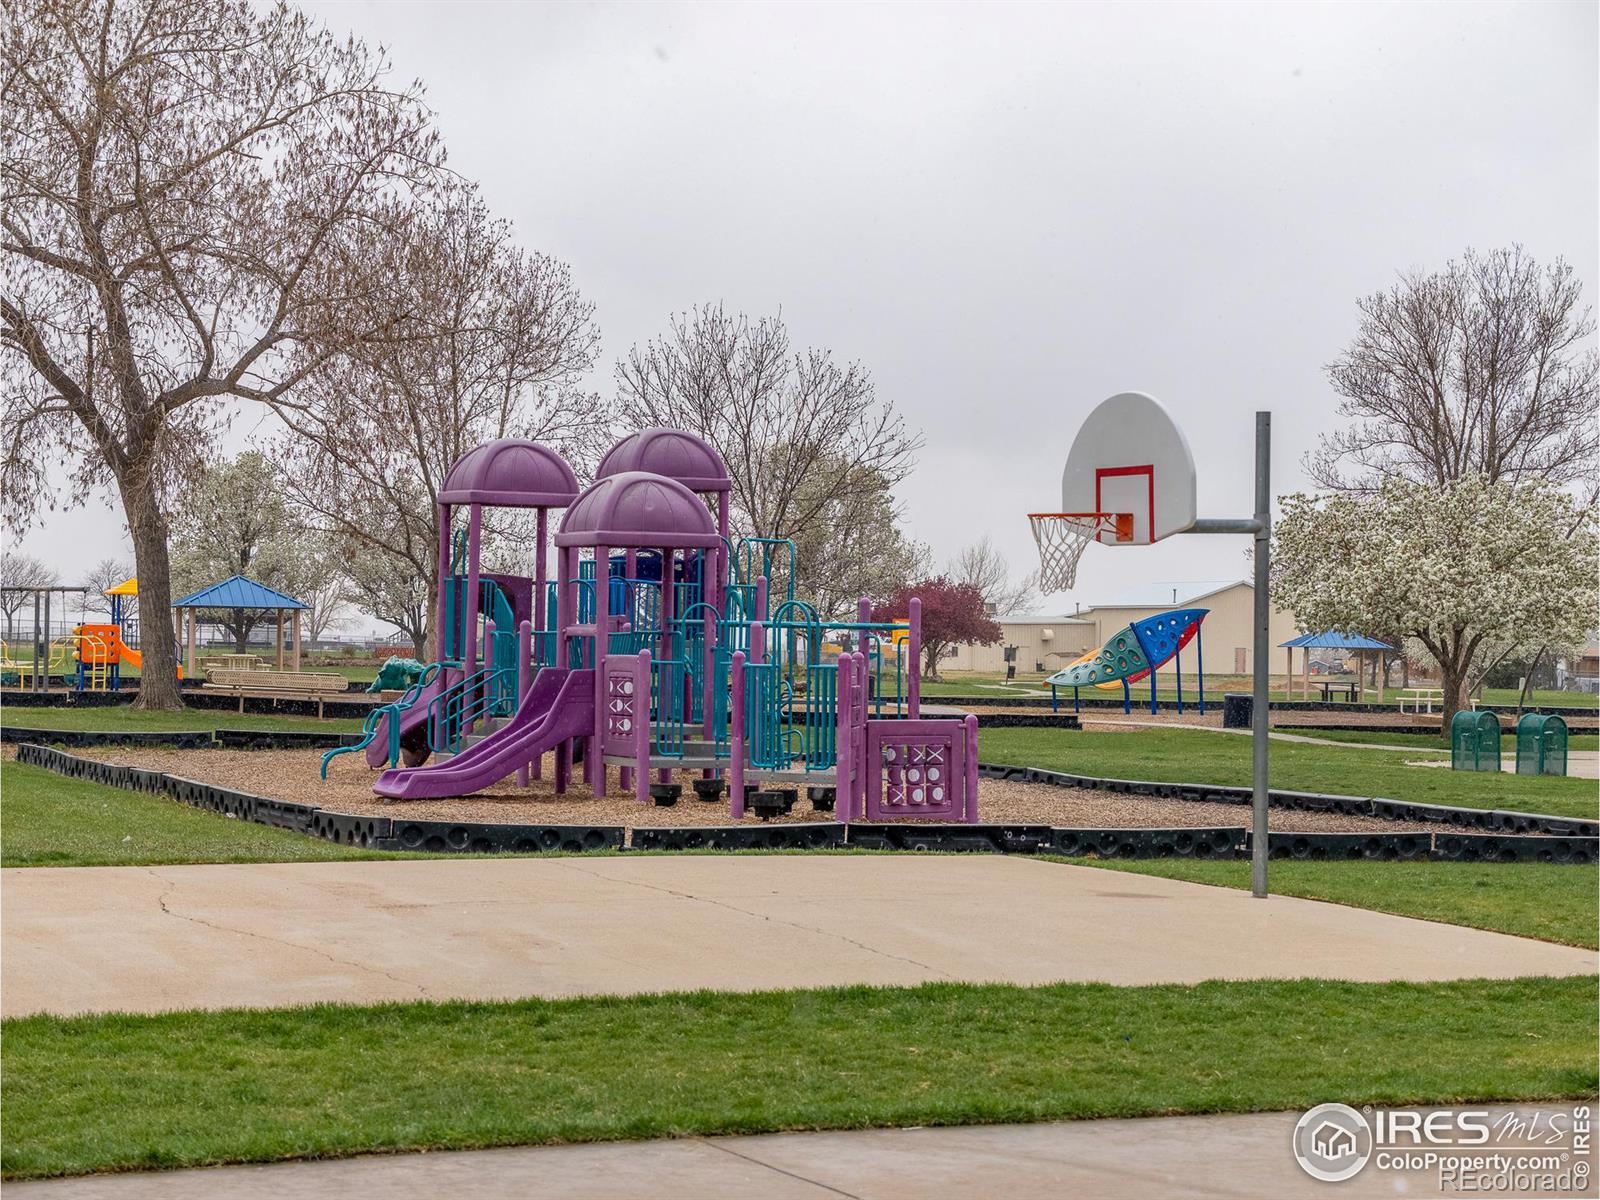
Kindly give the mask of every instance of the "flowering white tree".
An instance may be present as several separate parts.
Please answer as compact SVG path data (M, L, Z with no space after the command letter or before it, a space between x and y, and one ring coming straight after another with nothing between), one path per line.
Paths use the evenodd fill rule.
M1312 629L1396 629L1422 646L1441 669L1446 724L1484 672L1485 652L1565 644L1581 639L1594 622L1597 604L1597 541L1593 516L1550 481L1491 482L1481 475L1469 475L1442 486L1391 479L1371 495L1287 496L1273 528L1273 599Z

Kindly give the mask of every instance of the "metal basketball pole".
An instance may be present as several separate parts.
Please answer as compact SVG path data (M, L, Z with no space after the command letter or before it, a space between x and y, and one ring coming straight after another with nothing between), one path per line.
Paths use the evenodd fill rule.
M1253 706L1252 894L1258 898L1266 898L1268 869L1269 729L1268 670L1270 610L1269 579L1271 489L1270 480L1271 412L1256 412L1256 454L1254 558L1254 617Z
M1260 899L1268 895L1268 799L1269 743L1268 672L1270 604L1269 589L1271 486L1270 477L1271 412L1256 412L1255 516L1250 519L1200 519L1190 528L1193 533L1248 533L1254 537L1254 624L1252 714L1253 770L1251 846L1252 850L1252 894Z

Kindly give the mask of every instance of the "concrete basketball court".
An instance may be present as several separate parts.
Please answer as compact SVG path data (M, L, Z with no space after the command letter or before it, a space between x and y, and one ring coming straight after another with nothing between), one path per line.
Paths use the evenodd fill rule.
M342 1200L354 1196L382 1196L390 1200L426 1200L447 1195L494 1200L548 1195L573 1200L611 1200L619 1196L669 1197L678 1200L826 1200L842 1196L868 1200L916 1200L930 1196L1003 1196L1010 1200L1052 1200L1080 1196L1125 1200L1174 1195L1221 1200L1347 1200L1440 1195L1436 1171L1368 1169L1338 1186L1319 1182L1299 1170L1290 1148L1297 1112L1016 1125L810 1133L400 1155L336 1161L95 1177L10 1185L6 1194L17 1200L262 1200L292 1195L303 1200ZM1542 1108L1486 1106L1493 1120L1510 1111L1531 1122Z
M1295 898L1252 899L1247 893L1121 872L1000 856L692 855L5 870L3 1013L129 1011L450 998L498 999L693 989L743 990L861 983L901 985L933 980L1139 984L1301 976L1376 981L1584 974L1597 967L1592 951Z

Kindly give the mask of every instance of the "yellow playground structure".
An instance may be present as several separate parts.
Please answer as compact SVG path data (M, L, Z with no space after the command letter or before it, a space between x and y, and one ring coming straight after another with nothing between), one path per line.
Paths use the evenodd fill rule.
M36 655L31 647L25 649L26 658L17 653L12 645L0 642L0 672L16 675L20 686L30 688L35 686L36 676L43 676L41 683L58 676L78 690L105 691L108 685L108 669L115 655L101 635L91 631L99 627L77 626L72 633L59 636L45 644L42 653Z
M111 599L111 622L74 624L69 632L50 636L50 596L56 594L86 594L89 589L60 587L7 589L34 593L35 609L32 631L24 640L0 641L0 675L7 684L34 690L48 690L54 678L73 691L115 691L120 685L122 667L142 668L142 655L123 640L125 602L138 595L137 578L131 578L104 593Z

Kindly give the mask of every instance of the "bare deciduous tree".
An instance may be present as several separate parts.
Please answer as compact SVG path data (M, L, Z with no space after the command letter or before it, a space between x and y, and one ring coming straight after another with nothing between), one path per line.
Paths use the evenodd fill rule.
M34 556L6 551L0 558L0 586L19 589L48 587L57 583L58 576L54 568ZM15 619L25 606L31 604L33 597L26 591L0 591L0 612L4 613L7 641L12 639Z
M429 574L406 569L403 558L367 543L345 542L344 566L348 582L347 600L362 612L393 625L410 639L414 655L426 661L435 590L431 585ZM374 529L374 535L404 546L405 531L390 535Z
M1037 572L1028 573L1019 581L1013 582L1008 562L995 545L989 535L985 534L978 541L963 548L951 562L948 573L955 582L971 584L976 587L993 613L1003 615L1023 612L1038 595Z
M631 428L666 426L688 430L708 440L726 459L733 479L732 516L737 533L812 541L898 520L898 511L883 502L912 469L922 439L909 431L892 404L878 399L869 373L858 362L840 366L825 349L793 350L781 315L755 319L709 304L672 318L666 334L632 350L616 367L617 414ZM827 584L802 556L798 591L804 595L819 592ZM907 576L890 572L865 592L879 594ZM901 538L896 554L914 549Z
M104 593L135 575L132 564L124 558L104 557L91 566L82 581L90 590L85 600L84 608L87 614L109 617L111 610L111 598ZM137 597L127 597L124 607L125 620L132 616L137 603Z
M1343 399L1339 412L1353 424L1325 436L1305 465L1318 484L1329 489L1367 491L1392 478L1439 485L1477 474L1491 483L1541 477L1562 484L1594 478L1600 438L1595 412L1600 395L1600 358L1590 344L1595 326L1571 267L1560 258L1544 269L1518 246L1480 254L1470 250L1437 273L1406 272L1394 287L1359 300L1360 325L1354 340L1326 370L1333 388Z
M853 620L858 600L863 597L877 599L891 595L907 579L923 576L930 566L927 547L908 538L900 526L900 512L884 478L868 469L859 469L852 487L837 490L836 497L794 536L799 573L795 594L813 604L823 620ZM818 470L812 483L819 488L833 489L837 476L833 469ZM773 585L780 595L787 584L787 563L775 562Z
M606 425L599 398L580 386L599 349L592 305L581 297L565 264L517 246L509 223L493 219L472 189L455 185L432 198L390 251L397 289L411 296L411 312L396 338L345 355L273 405L294 436L281 449L291 495L361 563L353 573L363 610L397 624L425 646L428 603L412 604L413 581L422 580L431 596L437 575L437 495L450 466L465 452L485 440L512 436L539 440L580 462L595 457ZM415 608L425 625L409 624Z
M336 351L392 334L393 299L384 251L406 222L408 187L435 175L441 152L418 88L389 89L384 58L355 40L340 40L283 3L264 8L238 0L5 0L0 146L6 279L1 296L5 407L0 469L12 527L25 527L54 492L48 468L68 463L72 502L113 480L127 519L147 611L164 613L172 600L164 505L183 467L208 455L228 414L223 397L272 401L309 377ZM145 622L140 704L157 709L179 706L174 630L161 620Z

